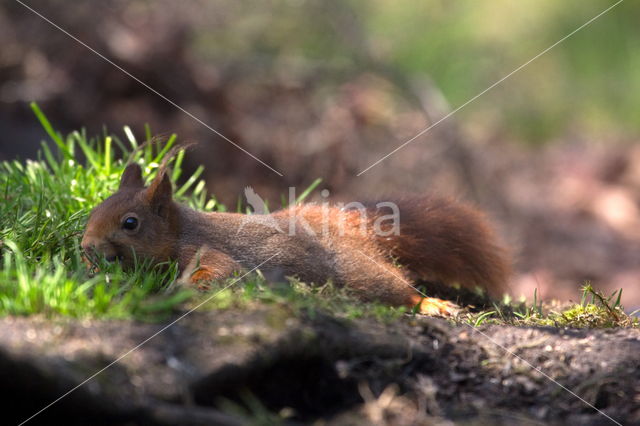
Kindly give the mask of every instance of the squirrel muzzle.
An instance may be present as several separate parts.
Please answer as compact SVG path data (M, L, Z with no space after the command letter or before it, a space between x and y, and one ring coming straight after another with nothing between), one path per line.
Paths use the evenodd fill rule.
M118 254L115 248L110 244L89 234L85 234L82 239L81 246L85 263L90 266L94 266L99 258L102 257L109 262L113 262L119 258Z

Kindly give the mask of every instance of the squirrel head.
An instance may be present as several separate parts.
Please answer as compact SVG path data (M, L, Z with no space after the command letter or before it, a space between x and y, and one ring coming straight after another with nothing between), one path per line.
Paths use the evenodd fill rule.
M102 256L108 261L120 260L125 267L132 267L135 259L151 259L157 262L162 262L170 259L175 248L178 235L177 205L172 201L172 185L163 167L155 179L145 188L140 166L131 163L123 172L118 191L92 210L81 243L83 251L88 261L94 262L97 256Z

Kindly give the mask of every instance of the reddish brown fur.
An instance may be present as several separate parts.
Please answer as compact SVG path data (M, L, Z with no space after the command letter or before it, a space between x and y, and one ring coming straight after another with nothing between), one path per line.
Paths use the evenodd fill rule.
M487 290L494 296L499 296L507 292L507 282L510 272L509 256L506 251L499 243L483 214L476 209L446 198L428 197L396 200L401 213L400 224L400 236L377 237L377 242L386 249L389 254L416 274L417 278L470 287L478 286Z
M479 285L497 296L505 290L508 273L508 261L481 213L472 208L446 199L426 198L400 202L400 236L377 237L371 226L378 213L370 210L374 217L362 217L358 211L310 204L296 206L268 215L246 215L231 213L201 213L171 201L171 184L163 172L147 188L143 186L140 168L132 164L123 175L119 191L93 210L82 243L83 249L90 254L96 252L112 258L117 257L130 266L135 256L161 262L170 259L177 260L180 268L192 282L224 278L236 271L249 270L265 262L261 269L277 273L281 276L296 276L305 282L322 284L329 280L348 288L362 300L377 300L393 305L414 306L421 298L412 286L414 278L432 279L469 286ZM425 299L421 304L421 311L428 313L450 312L451 304L434 299ZM123 218L134 214L141 224L135 232L126 231L122 226Z

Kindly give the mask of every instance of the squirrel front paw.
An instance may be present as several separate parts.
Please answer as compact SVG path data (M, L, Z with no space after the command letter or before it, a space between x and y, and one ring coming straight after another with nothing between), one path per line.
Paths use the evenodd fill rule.
M206 267L200 267L191 274L189 279L190 283L196 286L197 290L202 291L206 291L210 289L210 282L218 278L216 273L211 269Z

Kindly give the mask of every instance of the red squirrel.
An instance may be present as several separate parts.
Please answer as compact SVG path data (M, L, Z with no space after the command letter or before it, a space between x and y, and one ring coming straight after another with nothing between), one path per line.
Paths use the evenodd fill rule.
M399 213L396 230L379 224L384 212L369 206L365 211L314 204L294 205L266 216L219 212L207 213L194 210L173 201L171 181L163 169L147 187L138 164L129 164L123 172L118 191L104 201L91 212L81 244L86 256L102 255L109 261L120 260L126 268L132 266L135 258L150 259L155 262L177 261L180 271L195 285L229 277L235 272L251 270L259 265L262 271L275 271L287 276L294 276L305 282L321 284L331 281L338 286L346 286L359 300L380 302L394 306L418 307L424 314L451 315L459 308L451 302L422 296L413 286L419 279L471 287L479 286L496 298L506 292L510 266L507 252L499 243L483 214L474 208L446 198L426 197L394 201Z

